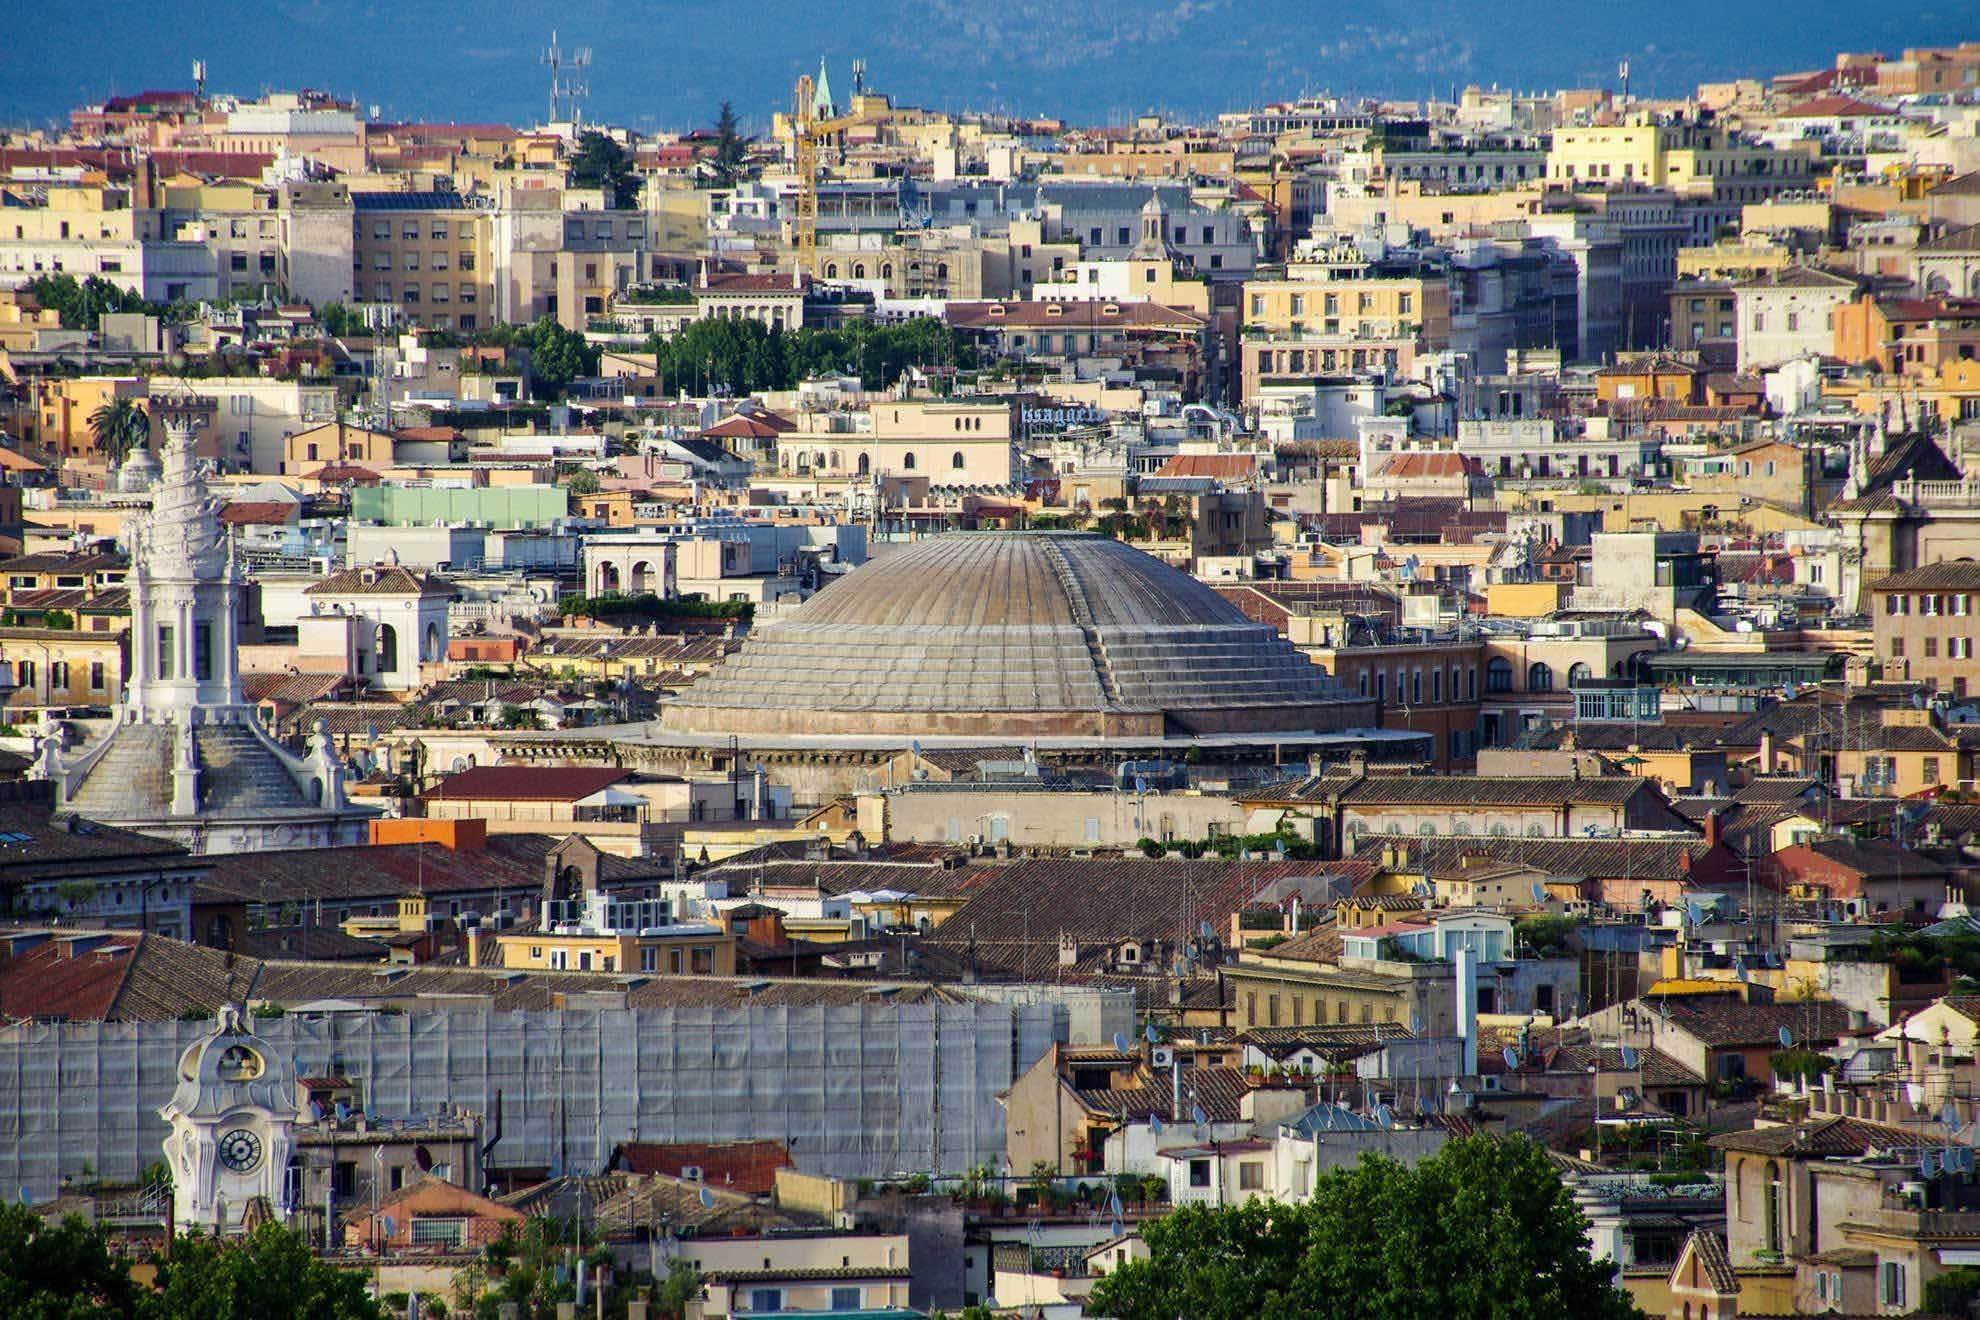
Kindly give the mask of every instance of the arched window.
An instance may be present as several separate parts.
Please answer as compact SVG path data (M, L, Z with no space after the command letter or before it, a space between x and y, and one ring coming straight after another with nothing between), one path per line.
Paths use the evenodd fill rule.
M630 578L630 590L637 595L653 591L653 572L650 563L646 561L639 561L633 565Z
M852 269L853 278L858 279L865 279L865 267L863 263L855 263Z
M863 452L858 455L857 466L857 473L862 477L869 475L870 471L870 455Z
M437 624L429 624L425 630L425 639L424 652L427 659L436 662L446 659L442 644L440 630Z
M1551 668L1543 662L1535 662L1529 666L1527 677L1527 691L1536 693L1553 691L1553 678Z
M826 265L824 273L826 279L836 279L838 275L838 268L835 262L831 262Z
M904 455L903 465L905 469L911 471L916 468L916 458L914 452L910 451Z
M1582 685L1591 677L1590 666L1583 662L1577 662L1570 667L1568 674L1568 686L1572 688Z
M396 629L393 625L383 624L378 627L376 639L377 667L379 673L392 672L398 670L398 641Z
M893 273L893 269L891 263L883 263L880 269L880 274L883 279L891 279Z
M952 459L951 466L953 470L962 470L965 466L965 457L962 451L955 451L952 455Z
M621 578L619 569L616 565L608 562L600 565L598 572L598 589L601 594L618 591L621 586Z
M1503 657L1496 657L1488 663L1486 674L1486 692L1504 693L1512 691L1512 666L1510 661Z

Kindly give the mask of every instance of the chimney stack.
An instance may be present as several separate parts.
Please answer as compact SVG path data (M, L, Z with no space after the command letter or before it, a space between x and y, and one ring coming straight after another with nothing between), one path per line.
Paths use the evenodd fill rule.
M1716 809L1710 809L1706 814L1703 824L1704 841L1708 847L1716 847L1720 840L1720 812Z

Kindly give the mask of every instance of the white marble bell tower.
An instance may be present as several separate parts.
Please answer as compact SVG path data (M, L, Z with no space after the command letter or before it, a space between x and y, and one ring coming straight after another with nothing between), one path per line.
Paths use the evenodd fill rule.
M292 1060L244 1028L238 1009L222 1007L211 1030L185 1050L181 1058L178 1083L170 1101L158 1111L171 1128L163 1147L174 1182L175 1225L221 1234L239 1231L251 1203L262 1199L277 1222L286 1222L293 1209L287 1173L301 1111Z
M175 724L197 711L204 718L246 718L238 667L238 619L244 584L218 514L219 502L209 491L193 451L193 429L183 418L169 418L161 474L152 489L152 507L132 533L132 570L128 578L132 608L132 677L126 699L134 721Z

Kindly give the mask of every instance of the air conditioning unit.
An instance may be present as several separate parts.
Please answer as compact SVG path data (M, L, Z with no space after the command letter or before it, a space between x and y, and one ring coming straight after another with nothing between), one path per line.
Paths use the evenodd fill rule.
M703 1170L701 1166L695 1165L685 1165L681 1171L681 1178L686 1181L698 1182L703 1180Z
M1174 1048L1170 1046L1156 1046L1151 1053L1151 1063L1154 1068L1159 1069L1174 1067L1176 1056Z

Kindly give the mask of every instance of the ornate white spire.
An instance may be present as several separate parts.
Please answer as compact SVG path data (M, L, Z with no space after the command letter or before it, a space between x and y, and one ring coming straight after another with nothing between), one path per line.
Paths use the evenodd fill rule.
M152 488L152 510L136 522L131 546L134 563L156 579L219 580L225 573L230 559L226 533L219 517L220 502L209 491L201 465L193 452L193 427L187 419L169 418L164 421L167 437L160 474Z

